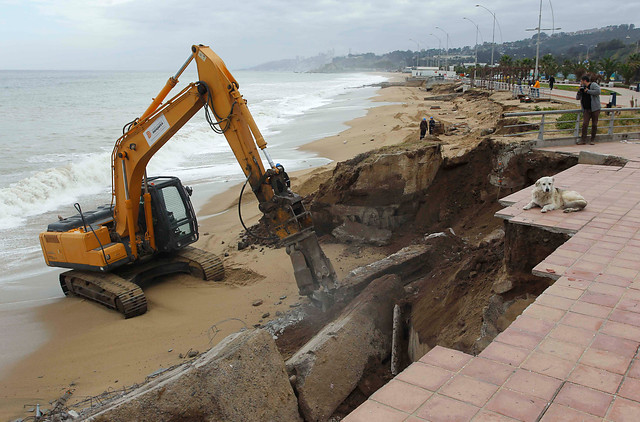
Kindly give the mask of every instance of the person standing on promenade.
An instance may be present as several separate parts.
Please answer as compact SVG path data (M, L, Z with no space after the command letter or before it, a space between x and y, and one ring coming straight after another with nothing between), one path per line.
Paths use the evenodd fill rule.
M550 75L549 82L549 86L550 90L553 90L553 87L555 83L555 79L553 75L551 77Z
M590 81L588 74L581 77L580 88L575 98L580 101L583 114L583 122L582 126L581 139L575 143L585 145L589 123L591 119L592 128L590 144L595 144L595 140L597 129L598 118L601 110L600 97L601 90L598 84Z
M434 134L435 128L435 123L436 123L433 117L430 117L430 119L428 123L429 130L429 134L432 135Z
M423 139L425 136L427 131L428 125L426 118L423 118L420 124L420 139Z
M537 97L541 96L539 94L540 86L540 82L538 78L537 77L533 86L533 96Z

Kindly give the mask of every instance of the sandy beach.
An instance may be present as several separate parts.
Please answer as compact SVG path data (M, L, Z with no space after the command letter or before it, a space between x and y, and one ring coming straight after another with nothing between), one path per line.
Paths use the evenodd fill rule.
M230 333L274 319L277 312L286 312L290 306L308 300L298 296L289 257L284 250L258 247L238 251L237 244L242 230L237 213L239 185L209 199L199 214L201 238L195 246L209 250L223 257L227 275L223 282L206 282L187 276L174 276L145 287L149 308L147 314L128 320L122 319L121 315L85 300L74 298L52 300L40 306L25 308L8 307L0 310L0 333L14 355L20 355L20 350L35 351L21 357L18 362L0 361L0 421L27 415L22 407L38 404L46 408L69 389L74 390L70 404L110 389L115 390L145 381L145 376L185 361L179 356L191 350L205 351ZM374 101L386 104L369 109L366 116L348 122L349 128L337 135L311 142L302 148L334 160L332 164L292 174L292 189L303 196L312 192L329 176L336 162L351 158L362 152L418 137L418 122L424 116L453 113L445 104L441 110L432 110L423 102L424 92L412 87L389 87L378 90ZM341 278L351 270L383 256L382 251L372 248L357 256L347 253L344 245L323 242L322 246ZM242 202L242 214L246 224L255 224L260 215L256 202L248 192ZM391 74L390 78L405 78L400 74ZM251 305L257 300L263 300L260 306Z

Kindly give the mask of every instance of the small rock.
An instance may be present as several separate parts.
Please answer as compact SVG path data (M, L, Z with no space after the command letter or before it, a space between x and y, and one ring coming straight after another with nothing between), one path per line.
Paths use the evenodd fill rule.
M267 312L263 314L262 317L264 319L269 317L271 315L269 314L271 313Z
M261 324L259 323L255 324L252 326L255 328L260 328L261 326Z
M297 302L288 306L291 308L295 308L300 306L300 304L301 303Z
M195 350L191 350L187 353L187 357L191 358L196 357L199 353L199 351Z
M209 234L209 232L207 232L203 233L204 236L208 236Z
M168 352L172 352L173 350L174 349L169 349Z
M118 383L119 381L120 380L115 380L114 383Z
M224 256L227 257L229 256L229 253L225 252Z
M263 304L263 300L262 299L258 299L253 302L252 301L252 306L256 306L255 307L259 306Z
M253 251L254 249L255 251L256 247L255 245L251 245L250 247Z
M277 301L279 302L275 302L274 305L278 305L282 304L282 301Z
M283 300L287 298L287 295L284 295L278 298L281 300Z
M244 241L239 241L237 247L238 245L238 250L243 250L247 248L248 246L248 244Z
M181 359L185 357L184 356L181 352L179 355L179 359L180 357Z
M225 244L225 241L221 241L221 244Z
M277 316L275 317L280 317L285 314L282 313L284 312L279 311L276 311L275 315Z
M74 410L69 410L67 413L68 415L74 419L79 418L79 416L80 416L78 412Z

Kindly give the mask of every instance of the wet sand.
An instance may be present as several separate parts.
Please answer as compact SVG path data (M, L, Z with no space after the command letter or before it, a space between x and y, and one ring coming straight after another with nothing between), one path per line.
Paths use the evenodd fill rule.
M55 299L43 305L25 307L13 306L0 308L0 334L10 355L0 362L0 421L26 415L23 405L39 403L46 408L69 388L73 389L72 403L108 390L143 382L146 376L157 370L184 362L179 356L191 350L204 351L231 333L274 318L277 311L286 312L291 305L307 300L298 296L289 257L283 249L257 248L237 251L237 243L242 230L237 215L237 202L240 186L236 186L214 197L198 213L208 217L199 219L201 238L195 246L223 255L227 276L222 283L205 282L188 276L174 276L145 287L149 308L147 314L128 320L122 319L121 315L86 300L75 298ZM311 142L303 148L334 160L332 164L292 174L292 189L303 195L313 192L331 172L335 163L372 149L401 142L408 137L418 137L418 119L425 111L419 101L425 93L415 88L391 87L379 90L374 101L393 103L371 108L365 116L347 123L350 128L337 135ZM323 244L323 249L334 265L339 277L344 277L350 270L383 256L374 248L358 256L347 254L343 245ZM247 225L256 223L260 215L256 201L246 192L242 202L242 214ZM416 122L408 125L397 120L400 114ZM50 285L51 281L45 277L38 282ZM28 354L16 362L22 349ZM256 300L264 301L259 307L251 305ZM404 78L399 74L391 74L395 78Z

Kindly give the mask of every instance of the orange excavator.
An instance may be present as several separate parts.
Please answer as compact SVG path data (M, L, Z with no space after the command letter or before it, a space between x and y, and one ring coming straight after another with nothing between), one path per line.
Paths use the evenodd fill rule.
M116 141L111 158L112 180L112 202L88 213L75 203L78 214L50 224L39 236L46 265L73 269L60 274L61 287L66 295L76 295L96 301L123 314L127 318L143 314L147 309L146 299L139 285L145 281L162 275L180 272L190 273L206 280L221 280L224 276L223 264L217 256L189 245L198 240L198 223L190 200L191 190L175 177L147 177L146 167L152 156L203 107L206 119L214 132L224 134L246 177L245 188L248 183L258 200L263 220L277 239L282 240L291 259L300 294L326 305L337 280L332 265L319 246L310 214L305 208L301 197L290 190L288 177L281 166L274 163L266 148L266 143L238 89L239 85L220 58L206 45L194 45L187 61L167 83L144 113L124 127L122 136ZM199 80L190 84L171 99L163 102L191 61L196 61ZM262 151L269 165L266 169L259 155L258 148Z

